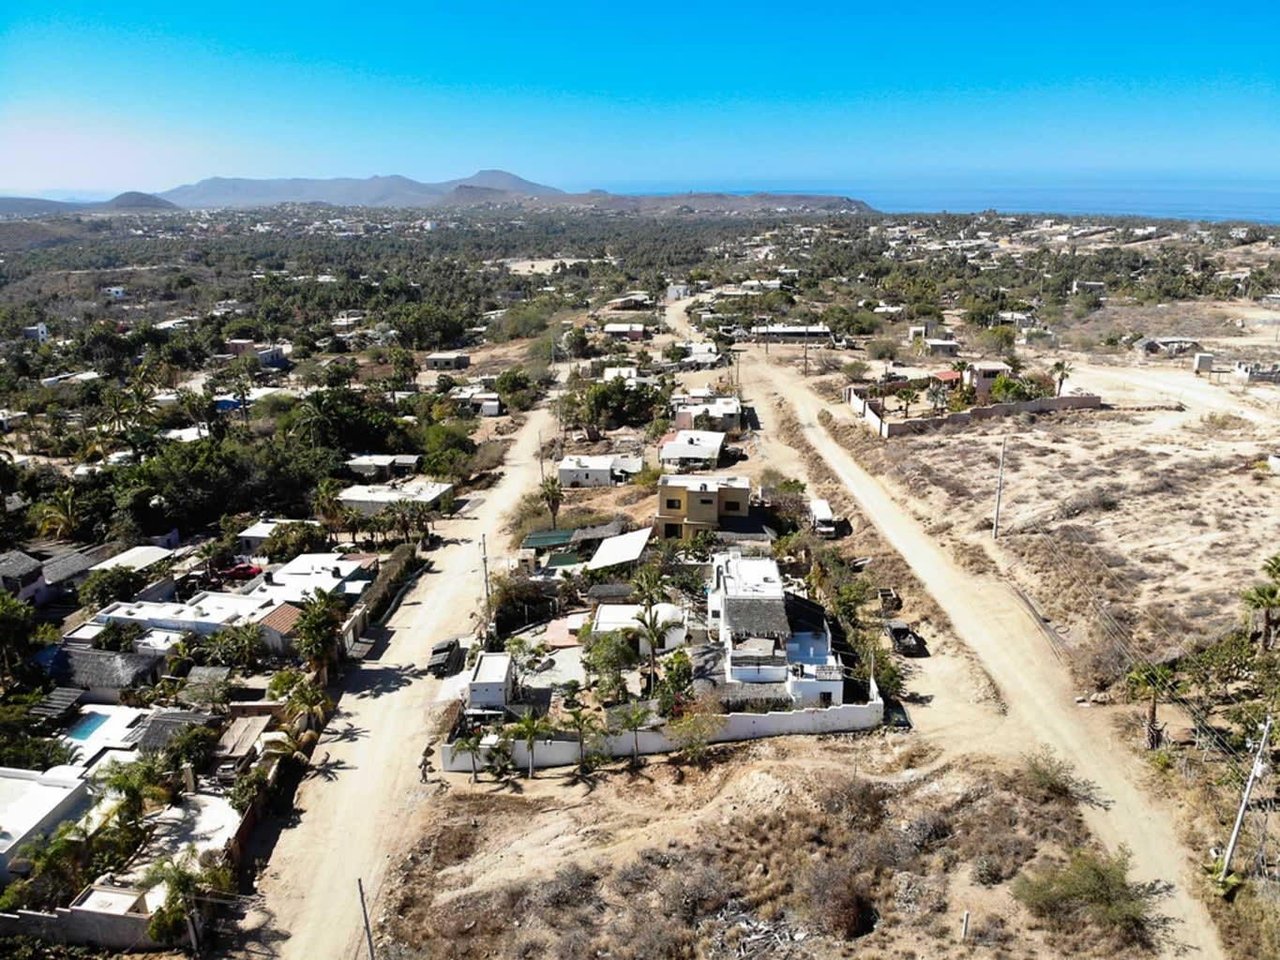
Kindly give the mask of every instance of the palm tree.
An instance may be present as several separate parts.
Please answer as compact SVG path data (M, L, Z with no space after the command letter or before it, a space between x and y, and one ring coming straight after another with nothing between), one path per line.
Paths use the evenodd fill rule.
M459 752L465 752L469 754L471 767L471 782L475 783L478 779L478 756L484 736L483 730L477 729L468 733L459 735L454 741L451 748L455 760Z
M265 752L280 757L305 768L310 765L310 751L318 741L320 735L312 730L305 730L295 733L281 730L279 737L274 737L266 744Z
M384 512L389 526L399 532L403 541L407 542L410 538L415 522L411 503L407 501L397 501L388 505Z
M295 683L290 689L285 705L285 714L294 729L300 733L310 730L318 730L322 728L327 719L329 711L333 708L333 702L319 685L305 678Z
M325 477L317 485L312 495L312 505L316 515L331 531L339 526L341 513L343 506L338 497L341 487L333 477Z
M306 397L297 407L292 420L290 429L293 434L304 438L314 446L320 446L331 434L334 421L327 407L324 391L319 391Z
M258 624L248 623L225 628L210 637L207 645L210 661L216 665L246 668L256 664L263 646L262 629Z
M648 564L638 569L631 579L632 594L639 603L645 606L649 606L667 600L666 587L666 578L659 567L653 564Z
M550 724L543 718L538 716L531 710L521 716L518 721L509 728L514 736L525 743L528 754L528 778L534 778L535 743L539 739L545 739L552 731Z
M665 645L667 629L672 624L672 620L663 618L653 603L648 603L635 618L636 627L635 631L639 638L645 641L649 649L649 664L647 692L651 694L657 681L656 662L658 648Z
M649 722L651 715L650 709L646 705L632 702L615 713L620 728L633 734L633 751L631 759L632 766L638 765L639 750L638 741L638 731Z
M360 512L353 509L344 507L340 510L338 517L341 528L351 537L351 543L355 543L364 521L364 517Z
M1252 611L1262 611L1262 626L1260 640L1261 650L1269 650L1272 644L1273 622L1273 612L1280 608L1280 583L1272 582L1261 582L1246 590L1242 597L1245 606Z
M74 486L67 486L56 492L50 500L39 503L34 509L34 518L39 534L59 540L71 539L82 524L83 520Z
M556 527L558 514L563 500L563 489L557 477L548 477L541 482L540 489L540 495L550 514L553 531Z
M109 792L119 797L115 812L120 821L127 826L134 826L141 820L147 800L168 801L171 792L164 786L159 755L144 755L137 760L126 764L112 760L97 777L98 784Z
M569 721L577 736L579 747L579 766L581 770L586 770L586 745L589 738L601 732L603 726L598 719L580 706L568 711Z
M102 423L112 434L117 435L124 433L133 420L130 398L119 389L112 389L103 396L103 408Z
M297 636L295 643L298 652L316 668L324 666L335 653L338 642L338 629L341 623L342 608L336 594L318 588L305 602L295 628Z
M939 382L932 382L926 392L926 397L932 406L935 413L941 411L946 405L948 401L948 393L945 387Z
M1261 569L1264 574L1273 582L1280 583L1280 553L1277 553L1263 562Z
M1145 664L1135 668L1128 676L1127 685L1130 695L1136 699L1149 697L1149 703L1146 724L1146 737L1148 750L1156 750L1161 746L1163 738L1163 727L1157 724L1157 704L1161 695L1173 693L1175 681L1173 669L1167 665L1159 664Z
M910 408L911 404L917 402L919 398L919 393L915 389L905 388L897 391L896 396L902 405L904 419L909 418Z
M1062 360L1058 360L1053 363L1051 367L1051 371L1056 383L1056 395L1061 396L1065 383L1073 371L1072 365L1068 361Z

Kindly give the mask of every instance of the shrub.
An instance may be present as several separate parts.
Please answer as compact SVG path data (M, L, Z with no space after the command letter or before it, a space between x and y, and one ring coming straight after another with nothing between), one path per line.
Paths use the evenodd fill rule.
M1012 893L1034 915L1058 931L1085 924L1127 946L1155 947L1169 920L1155 912L1154 904L1169 888L1164 882L1141 883L1129 881L1130 852L1123 847L1114 855L1086 850L1075 851L1066 864L1046 867L1020 876L1013 884Z

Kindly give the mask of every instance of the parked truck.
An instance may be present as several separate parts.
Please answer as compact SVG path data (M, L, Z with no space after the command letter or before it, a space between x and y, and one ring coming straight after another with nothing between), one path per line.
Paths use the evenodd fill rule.
M832 539L836 537L837 533L836 521L829 503L824 499L815 499L810 501L811 527L816 536L826 539Z

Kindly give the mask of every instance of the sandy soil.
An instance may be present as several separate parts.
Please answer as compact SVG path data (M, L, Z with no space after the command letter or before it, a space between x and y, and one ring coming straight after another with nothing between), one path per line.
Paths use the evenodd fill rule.
M1005 775L980 762L954 766L939 760L912 737L882 731L860 737L782 738L726 747L707 770L652 760L635 773L618 763L583 781L555 771L505 786L451 775L448 794L418 812L419 841L397 865L395 891L376 921L379 950L396 957L562 956L678 956L680 939L695 939L697 957L733 957L744 919L786 936L789 944L775 952L750 952L747 956L827 957L852 955L954 957L971 955L972 945L958 943L960 912L972 910L975 926L994 925L1031 956L1067 955L1011 898L1008 885L982 886L972 880L971 863L985 850L1020 848L1018 859L1035 851L1055 853L1084 835L1075 810L1030 802ZM832 817L829 797L851 782L873 784L888 797L887 816L872 844L903 836L928 818L942 818L951 834L923 857L906 852L882 874L878 928L852 945L831 936L805 887L806 878L843 854L844 838L870 837L877 829L847 810ZM995 806L1019 810L1013 825L992 823ZM729 902L727 923L718 905L689 904L689 896ZM645 898L652 891L663 904L655 914ZM479 912L489 919L481 926L467 921ZM923 899L890 891L924 890Z
M1085 815L1091 829L1110 849L1126 843L1133 851L1134 872L1143 879L1171 879L1176 889L1165 907L1178 922L1177 936L1202 957L1222 957L1222 949L1207 911L1190 893L1194 868L1176 833L1172 812L1137 788L1142 772L1130 751L1117 742L1103 713L1079 706L1066 667L1057 660L1041 626L1006 583L991 577L972 574L955 561L877 478L863 469L818 423L819 412L828 409L840 419L849 420L850 412L816 397L799 374L782 366L767 365L753 352L740 365L745 390L779 397L800 419L807 440L839 478L881 534L900 553L946 613L960 639L975 652L1009 707L1006 719L977 728L942 723L928 732L931 740L962 755L981 751L1004 757L1049 745L1111 802L1107 809L1093 808ZM945 704L937 702L929 708L945 715Z
M380 657L349 670L343 678L339 709L316 750L317 767L296 794L298 821L282 832L260 885L269 918L245 954L299 960L354 957L362 937L360 906L356 893L356 878L362 878L371 904L383 895L384 871L388 861L414 839L406 812L430 803L431 789L419 782L418 761L429 738L431 715L439 684L422 669L432 644L445 637L471 632L483 593L479 540L487 536L491 572L501 566L500 533L505 516L538 480L537 435L552 430L552 414L543 408L530 414L508 455L505 476L471 512L439 525L439 532L454 542L432 554L432 570L411 590L389 621L390 639Z

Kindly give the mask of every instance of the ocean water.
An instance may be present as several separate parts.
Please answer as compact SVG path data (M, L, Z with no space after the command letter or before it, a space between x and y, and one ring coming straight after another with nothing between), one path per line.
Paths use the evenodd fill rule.
M848 193L885 212L949 211L972 212L992 209L1009 213L1053 213L1075 215L1130 215L1150 218L1211 221L1245 221L1280 224L1280 183L1205 183L1148 181L1127 183L1037 185L992 183L983 185L869 184L857 192Z

